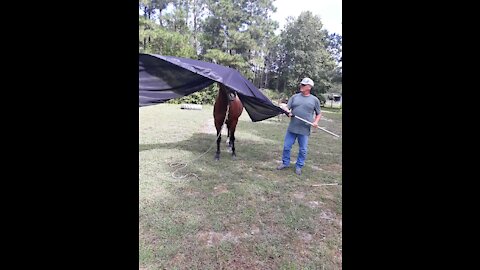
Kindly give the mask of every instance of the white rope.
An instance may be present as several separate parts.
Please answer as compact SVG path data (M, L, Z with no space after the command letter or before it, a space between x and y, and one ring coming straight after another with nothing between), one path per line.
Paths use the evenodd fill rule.
M337 183L325 183L323 184L314 184L310 185L313 187L328 186L343 186Z
M188 173L182 176L175 176L175 173L180 170L188 166L188 164L198 159L210 151L211 149L215 144L218 139L221 135L221 132L223 128L224 123L225 124L228 117L229 109L229 105L228 103L224 120L219 133L216 138L216 139L206 152L203 153L199 156L185 163L177 162L175 162L169 163L169 167L179 167L173 171L171 175L173 178L178 179L182 179L186 177L191 175L196 177L198 181L199 180L200 180L199 176L194 173Z

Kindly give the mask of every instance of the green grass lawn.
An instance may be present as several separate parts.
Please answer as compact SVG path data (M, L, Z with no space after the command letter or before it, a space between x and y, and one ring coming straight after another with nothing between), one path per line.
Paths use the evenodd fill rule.
M320 130L312 133L309 140L309 150L306 163L301 176L294 174L294 166L286 170L279 171L275 169L281 162L283 139L289 120L284 116L253 123L245 110L237 126L235 145L238 159L233 161L225 146L226 130L222 132L221 156L219 161L214 161L216 133L213 123L213 106L204 105L202 110L181 110L180 105L163 104L140 108L139 145L139 232L139 269L342 269L342 141ZM342 112L323 109L323 116L318 125L337 134L342 135ZM292 164L297 159L298 143L292 149ZM174 163L189 163L185 168L175 171ZM335 186L317 186L325 183L339 183Z

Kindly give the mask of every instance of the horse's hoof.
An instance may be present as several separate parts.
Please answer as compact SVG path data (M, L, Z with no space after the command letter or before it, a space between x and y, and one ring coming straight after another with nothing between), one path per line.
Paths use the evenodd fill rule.
M232 160L237 160L237 157L236 156L232 156Z
M216 157L214 157L215 161L218 161L219 159L219 155L218 154L214 156Z

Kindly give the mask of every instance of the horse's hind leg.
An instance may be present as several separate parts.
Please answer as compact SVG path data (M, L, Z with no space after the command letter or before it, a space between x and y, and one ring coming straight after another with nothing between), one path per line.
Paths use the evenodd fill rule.
M220 147L221 137L221 133L222 125L219 126L216 122L217 138L217 142L216 140L217 146L217 150L215 156L215 160L218 161L220 156Z
M237 121L233 122L230 131L230 144L232 152L232 157L235 161L236 158L235 145L235 136L234 136L236 124L238 124L235 122Z
M222 139L222 134L218 134L222 131L220 128L220 132L217 128L217 152L215 154L215 160L219 160L220 158L220 142Z
M234 159L236 159L235 144L235 137L233 132L232 132L230 141L232 152L232 159L236 160Z
M227 151L230 152L232 151L231 142L231 127L229 122L227 120L227 125L226 123L227 129L227 138L226 143Z

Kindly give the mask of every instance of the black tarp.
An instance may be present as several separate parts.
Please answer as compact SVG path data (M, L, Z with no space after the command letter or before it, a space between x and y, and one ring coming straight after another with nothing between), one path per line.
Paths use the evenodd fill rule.
M139 53L139 107L153 105L165 102L171 99L189 95L206 87L216 82L220 83L236 91L252 121L255 122L264 120L286 112L274 104L264 95L248 80L241 75L237 70L227 67L207 62L185 58L169 56L164 56L152 54L145 54Z

